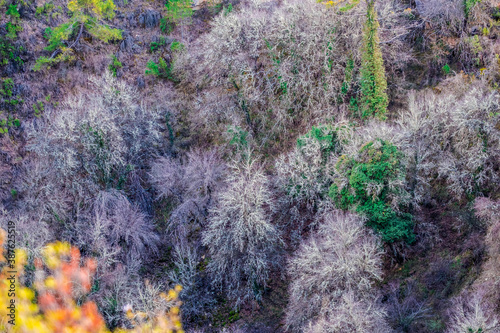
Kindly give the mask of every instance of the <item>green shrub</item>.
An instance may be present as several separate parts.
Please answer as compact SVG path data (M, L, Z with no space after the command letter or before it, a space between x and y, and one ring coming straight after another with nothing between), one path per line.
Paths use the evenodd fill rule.
M147 65L146 66L147 68L145 72L146 75L153 75L157 77L163 78L176 82L176 79L172 76L173 63L169 66L163 58L159 58L159 63L157 64L153 61L152 60L148 61Z
M229 126L227 130L228 136L230 137L229 144L235 146L237 150L243 150L249 147L248 139L248 135L249 133L238 126Z
M114 76L116 77L118 69L123 67L122 63L119 61L115 55L112 55L111 58L112 62L109 64L108 68L113 75Z
M0 86L0 95L4 98L11 97L13 94L12 89L13 91L14 85L13 81L11 78L7 78L2 80L2 84Z
M449 65L447 64L445 64L442 68L443 71L446 75L450 73L451 69Z
M233 11L233 7L231 3L229 3L227 7L225 5L223 8L223 12L224 14L222 15L226 16Z
M7 34L5 35L8 39L15 40L17 37L17 32L18 32L22 31L22 27L19 26L10 22L7 22L6 25Z
M52 1L48 2L43 5L36 8L35 15L37 17L41 16L42 14L47 15L49 15L53 11L55 6L54 5ZM61 9L62 12L62 8L60 6L56 9Z
M150 45L150 51L153 52L157 51L161 45L159 44L161 43L155 42L151 42Z
M11 78L8 78L0 80L0 106L9 107L10 107L14 106L23 102L23 100L14 98L13 94L14 84L13 80Z
M23 62L17 54L24 49L21 47L17 47L17 48L12 44L10 40L6 38L0 37L0 66L8 64L11 59L21 65L23 64Z
M172 43L170 47L171 51L174 52L179 50L183 50L185 46L184 45L183 43L176 41L172 42Z
M317 208L319 203L328 197L329 188L333 182L334 171L332 159L341 151L341 143L338 134L349 128L343 125L335 127L328 124L322 124L317 126L313 126L311 130L298 138L296 148L290 155L277 160L276 167L280 187L284 190L289 200L306 204L308 208L313 210Z
M6 118L0 119L0 134L7 134L10 127L20 127L20 120L10 115Z
M177 23L181 21L191 17L193 14L192 4L192 0L167 0L165 6L167 10L166 18L170 21Z
M492 16L495 20L499 20L500 18L500 8L494 8L493 11Z
M40 102L33 104L34 115L38 118L40 118L42 113L44 110L44 104L41 100Z
M14 107L24 101L21 99L17 99L14 95L14 82L12 78L6 78L4 79L0 79L0 110L4 110L11 111L15 109ZM20 127L21 123L20 120L11 114L3 115L3 111L0 111L0 134L7 134L10 127Z
M53 58L44 56L37 58L34 67L33 65L33 70L38 71L42 69L43 68L49 69L54 65L60 62L65 61L69 61L75 58L74 57L71 52L65 52L60 54Z
M160 56L158 64L151 60L149 60L146 66L147 68L145 72L146 75L154 75L158 77L167 79L173 82L178 82L178 80L173 76L174 61L171 61L170 65L162 58ZM177 41L175 41L171 44L170 48L173 53L184 49L184 44ZM153 51L153 45L152 48ZM161 38L160 41L161 43Z
M10 16L9 20L6 24L6 29L7 33L6 33L5 37L11 40L15 40L17 37L17 32L18 32L22 31L22 27L16 24L20 18L20 14L17 8L17 5L11 4L7 7L6 16Z
M330 188L329 195L334 201L337 207L343 209L354 209L359 213L366 215L368 219L368 225L380 233L384 241L390 243L403 240L411 243L414 239L412 218L410 214L396 212L390 205L391 197L402 195L404 190L395 188L390 184L405 178L405 173L402 163L403 155L395 146L383 140L377 139L366 144L361 148L357 156L353 158L343 155L335 166L342 179L337 178Z
M153 52L157 51L159 48L165 45L166 45L166 41L165 37L161 36L158 42L151 42L150 45L150 51Z
M464 0L464 8L465 16L468 17L472 8L477 4L481 2L481 0Z
M146 66L147 68L145 72L146 75L151 75L160 76L160 70L158 66L159 65L154 62L155 61L149 60ZM165 61L161 58L160 59L160 64Z
M173 29L173 25L169 23L168 19L165 17L164 17L160 19L160 28L163 33L169 34L171 33Z

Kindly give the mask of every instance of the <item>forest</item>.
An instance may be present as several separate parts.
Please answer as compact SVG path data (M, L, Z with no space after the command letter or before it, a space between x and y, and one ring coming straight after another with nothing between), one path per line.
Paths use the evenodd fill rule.
M167 332L184 333L500 333L500 0L0 0L0 332L41 333Z

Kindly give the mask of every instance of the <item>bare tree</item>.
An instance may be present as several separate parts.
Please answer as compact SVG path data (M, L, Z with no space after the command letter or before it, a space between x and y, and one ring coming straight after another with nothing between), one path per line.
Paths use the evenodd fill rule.
M138 207L133 204L121 193L115 190L111 190L99 193L94 204L94 223L98 223L102 225L103 231L113 245L117 245L124 242L128 249L137 255L145 255L147 249L155 253L158 249L159 237L154 230L154 226L139 209Z
M430 318L430 307L423 301L418 299L416 295L417 294L416 290L417 286L414 282L410 281L405 287L398 285L390 285L390 291L387 297L387 307L388 321L394 329L399 332L408 332L414 330L416 324Z
M273 138L279 137L281 141L289 142L291 129L303 131L313 123L339 116L343 112L347 111L350 98L342 89L348 89L351 97L356 85L356 78L361 60L359 52L364 8L354 8L349 16L329 9L313 0L289 1L260 3L253 1L243 2L238 9L226 15L220 15L214 19L211 31L189 46L187 51L177 59L175 71L183 78L184 87L189 90L190 101L185 101L195 110L189 115L195 129L210 138L220 135L228 125L238 125L256 135L260 145L269 144ZM409 49L401 47L406 27L400 22L406 20L397 1L380 1L381 22L386 62L392 71L402 67L408 59Z
M150 177L151 182L158 193L158 198L164 198L173 197L179 200L182 198L181 196L184 189L183 186L183 170L179 162L169 157L160 157L153 162L151 166Z
M305 203L311 210L318 206L319 202L326 197L329 187L333 182L335 153L335 146L338 150L337 134L335 128L330 125L322 125L313 128L313 131L320 131L324 137L331 137L331 140L320 140L309 133L299 138L300 144L297 145L293 152L285 156L281 156L276 163L278 185L285 191L289 200L300 203Z
M409 112L402 113L399 121L403 130L404 138L401 144L410 159L411 191L418 201L429 197L431 186L437 181L442 181L454 197L459 200L466 194L481 195L493 190L491 185L499 182L498 163L500 159L500 132L496 125L500 107L498 93L490 90L480 82L464 83L461 75L449 81L440 95L430 92L426 92L416 96L410 95Z
M299 331L312 324L319 318L331 318L335 321L335 311L342 303L342 297L350 292L354 293L358 301L367 302L368 309L376 298L376 292L373 288L374 282L381 279L382 271L382 250L379 241L364 225L364 220L353 214L334 211L325 214L318 231L310 237L308 241L302 244L288 264L288 271L292 281L289 288L289 303L286 313L286 321L287 327L295 331Z
M498 318L494 313L494 305L486 301L483 296L477 293L463 295L455 299L450 314L451 319L446 333L479 332L483 332L487 333L492 332L497 332L500 328L500 322Z
M217 204L210 210L209 224L203 235L202 242L209 250L210 260L207 268L213 278L213 283L225 291L228 296L235 301L236 306L250 299L260 299L262 292L262 288L266 285L272 265L276 264L277 249L281 242L278 230L270 221L268 207L272 203L271 196L267 183L267 179L262 170L255 162L248 159L241 164L233 165L231 172L226 179L228 184L226 189L220 191L217 197Z
M214 196L221 184L225 173L225 162L221 159L217 150L203 151L197 149L187 153L184 163L176 159L169 157L160 157L152 163L150 174L150 180L155 188L158 192L158 198L169 198L175 206L170 216L169 223L169 230L181 238L185 238L191 228L197 229L199 225L204 225L208 215L208 211L212 205Z
M179 296L183 302L182 309L184 317L193 320L199 316L204 317L210 316L210 312L215 305L215 297L205 274L200 269L203 260L196 249L186 242L181 242L174 245L174 252L173 256L175 268L169 272L169 278L173 283L181 285L183 288Z
M307 333L341 333L345 332L368 333L389 333L393 331L388 325L385 319L387 313L382 306L377 302L371 302L358 297L355 292L349 291L343 295L334 309L323 317L323 316L304 330Z

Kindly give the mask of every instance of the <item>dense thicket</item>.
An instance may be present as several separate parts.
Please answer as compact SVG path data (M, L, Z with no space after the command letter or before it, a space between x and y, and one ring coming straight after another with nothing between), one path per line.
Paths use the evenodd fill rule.
M58 296L71 311L84 311L95 320L94 327L142 329L147 325L167 324L160 318L182 319L187 332L354 332L483 333L500 331L500 246L499 202L500 164L500 28L500 13L494 1L392 1L241 0L206 1L170 0L163 4L141 1L51 1L44 4L13 0L0 1L0 224L5 229L15 221L18 248L26 250L21 284L27 293L22 301L39 303L30 314L42 325L50 315L45 297Z

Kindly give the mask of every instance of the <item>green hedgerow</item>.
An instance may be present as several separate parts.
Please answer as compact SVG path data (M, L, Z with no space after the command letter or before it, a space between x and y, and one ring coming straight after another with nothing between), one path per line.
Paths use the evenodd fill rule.
M336 164L336 169L341 176L330 188L329 195L334 201L337 207L343 209L353 209L369 218L367 224L381 234L383 241L390 243L397 241L406 241L411 244L414 240L412 216L407 213L397 212L390 204L392 197L404 195L404 190L391 185L405 177L405 171L402 162L404 156L395 146L388 142L378 139L366 144L361 148L357 156L353 158L343 155Z

